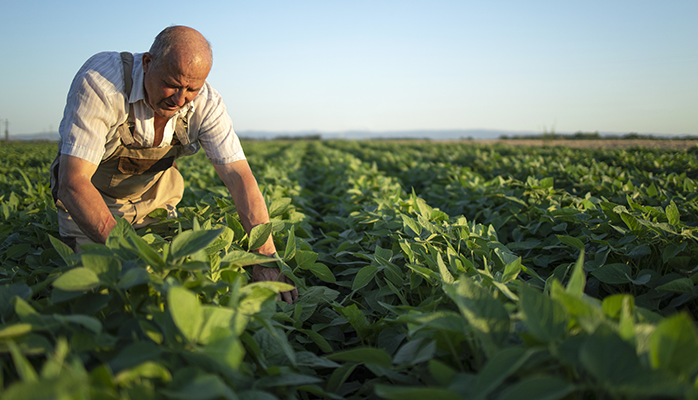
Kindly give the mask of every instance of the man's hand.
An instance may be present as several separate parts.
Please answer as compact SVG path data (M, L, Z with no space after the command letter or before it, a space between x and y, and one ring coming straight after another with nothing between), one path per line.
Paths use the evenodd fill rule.
M274 268L265 267L258 265L254 265L252 273L252 282L267 281L276 281L286 283L295 286L294 282L283 274L281 274L279 268L273 267ZM277 297L277 301L284 300L287 304L292 304L294 300L298 298L298 292L295 287L293 290L280 293Z

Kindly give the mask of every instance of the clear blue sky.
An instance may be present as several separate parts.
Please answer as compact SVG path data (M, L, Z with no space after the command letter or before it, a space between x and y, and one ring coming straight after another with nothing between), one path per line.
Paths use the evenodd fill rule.
M158 31L172 24L187 25L200 30L214 46L214 65L208 81L223 95L237 131L260 130L283 132L303 131L338 132L349 130L486 129L571 132L582 131L669 134L698 134L698 0L648 1L357 1L119 1L3 1L0 28L0 75L4 94L0 99L0 119L9 119L11 135L57 130L69 85L80 65L93 54L103 50L146 52Z

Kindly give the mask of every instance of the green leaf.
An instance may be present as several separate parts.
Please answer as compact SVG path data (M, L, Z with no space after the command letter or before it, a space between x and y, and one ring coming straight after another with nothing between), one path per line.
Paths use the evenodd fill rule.
M58 321L64 323L74 323L82 326L90 330L96 334L102 333L102 323L96 318L84 315L73 314L71 315L59 315L57 314L53 317Z
M56 238L51 235L47 235L51 243L55 250L56 250L67 265L72 266L77 264L77 260L73 257L74 251L67 245L60 240Z
M218 237L225 229L220 229L212 230L186 231L181 233L173 238L170 250L169 258L173 260L180 259L204 249Z
M234 238L234 234L233 230L226 226L224 226L221 235L211 242L206 248L206 253L209 255L217 253L222 250L227 250L231 245Z
M655 197L658 195L658 191L653 182L647 189L647 195L650 197Z
M694 285L692 280L688 278L678 278L657 287L656 286L656 290L663 291L682 293L693 293L693 289Z
M248 246L248 250L254 250L259 248L263 246L267 241L271 235L273 226L272 223L265 223L253 227L250 233L249 241Z
M584 289L586 285L586 276L584 272L584 265L585 253L583 249L582 249L573 269L570 278L566 287L566 291L570 294L581 297L584 293Z
M272 301L272 299L276 299L278 293L288 291L293 289L293 286L281 282L261 281L244 286L240 291L241 300L238 306L238 311L247 315L252 315L260 312L267 301Z
M235 266L241 267L258 264L270 263L276 261L276 258L270 257L256 253L253 253L241 250L234 250L225 255L221 260L221 264L231 264Z
M307 329L299 329L298 331L304 334L310 338L320 349L322 351L326 353L332 352L333 350L332 346L329 343L321 334L313 330Z
M17 323L12 325L1 327L0 330L0 340L12 339L13 338L24 335L32 331L32 325L28 323Z
M402 214L400 216L403 221L403 229L408 235L413 236L419 236L421 233L421 226L413 219L406 215Z
M235 394L221 378L215 375L204 373L200 373L192 378L192 380L182 385L180 389L176 390L161 390L162 394L169 398L180 400L210 400L222 398L228 400L239 400Z
M355 291L360 289L366 286L375 276L378 271L378 267L372 265L368 265L361 268L357 274L356 272L352 286L352 290Z
M591 336L586 339L580 350L579 357L584 367L598 380L605 383L609 386L621 385L633 379L635 375L639 375L640 369L639 361L635 350L632 346L623 340L616 334L603 326L600 326Z
M70 270L60 276L53 282L53 286L64 291L87 291L95 288L100 285L100 280L96 273L91 270L84 267L79 267Z
M382 265L389 262L391 259L393 255L392 251L390 249L386 249L379 247L381 246L376 246L375 250L374 255L377 261L380 260L380 264Z
M459 394L447 389L436 387L425 387L403 386L398 386L378 384L374 389L375 393L382 398L390 400L422 400L426 399L453 400L461 400L462 398Z
M238 370L245 356L245 349L238 337L230 330L220 328L212 332L207 345L203 348L203 352L220 364L234 370Z
M440 253L438 253L436 258L437 264L441 278L442 281L447 284L452 284L454 281L454 279L450 272L446 266L442 258Z
M469 277L462 276L454 285L444 285L444 290L447 294L458 306L461 312L466 318L484 345L485 351L489 354L496 352L497 348L504 343L509 335L511 322L509 315L503 304L492 297L490 293Z
M685 250L687 242L683 242L679 244L670 243L666 245L662 252L662 259L665 264L670 260L675 257L681 252Z
M260 281L249 284L242 288L241 293L243 295L248 295L248 290L255 290L255 288L258 288L271 291L275 294L292 290L295 288L291 285L283 282L273 281Z
M241 223L240 223L239 219L229 214L226 214L226 225L233 230L234 234L234 238L238 238L238 240L242 239L246 234L245 230Z
M452 381L457 372L454 369L440 361L435 359L433 359L428 362L429 371L432 377L438 381L442 386L448 386Z
M382 349L364 347L361 347L337 353L326 355L326 358L333 361L341 361L359 363L359 364L368 363L388 368L392 367L392 360L389 354L388 354Z
M287 262L292 259L293 259L296 253L296 244L295 233L293 229L289 229L288 238L287 236L286 246L284 250L284 254L283 259Z
M150 276L146 270L141 268L136 267L132 268L123 274L116 287L124 290L136 286L150 282Z
M32 295L32 289L24 282L17 282L15 283L7 284L0 286L0 315L4 316L14 308L11 301L13 297L17 296L22 299L26 299L28 297Z
M416 365L434 358L436 350L436 342L431 340L419 339L414 339L406 343L398 350L393 359L393 363L403 365Z
M273 201L269 207L269 217L272 218L280 216L287 210L291 203L292 199L290 198L280 198Z
M618 284L629 283L628 277L632 272L631 267L626 264L615 263L605 265L591 272L591 274L603 283L612 284Z
M190 291L184 288L175 286L170 289L167 296L169 309L170 313L175 324L186 338L193 343L197 341L203 324L203 309L196 295Z
M634 299L631 295L625 294L614 294L603 299L602 305L602 309L605 314L613 318L619 318L623 307L623 302L627 299L629 300L632 308L634 309Z
M691 383L698 368L698 334L696 331L695 323L685 314L681 313L664 319L657 327L650 338L650 358L653 368L661 368L669 371L681 378L681 380Z
M677 207L673 200L672 200L669 206L666 207L666 214L669 224L676 226L680 225L680 215Z
M502 283L508 283L514 281L522 269L521 256L514 261L506 265L504 271L502 278Z
M122 386L129 386L131 382L137 381L142 378L153 379L158 379L164 382L168 382L172 380L172 376L169 370L160 364L152 361L147 361L130 369L128 369L120 372L115 378L116 383Z
M94 272L98 276L100 283L112 287L115 285L121 271L121 266L119 260L113 256L109 256L93 254L82 254L81 259L84 267Z
M264 352L267 358L275 357L278 362L286 363L287 361L277 357L283 355L293 366L297 366L294 349L291 346L285 333L280 329L273 326L269 319L263 318L257 318L256 321L260 322L265 329L260 329L255 333L254 338L256 340L260 343L260 347Z
M336 392L346 381L355 369L358 364L352 363L346 363L341 366L334 371L330 377L327 384L327 392Z
M20 377L24 382L38 382L38 377L36 371L32 365L22 353L18 346L14 342L10 341L11 342L7 342L15 367L15 369Z
M259 379L255 380L254 387L258 389L262 389L283 386L300 386L323 382L322 379L312 376L290 373L281 373L281 374L265 376Z
M130 223L121 217L115 216L115 219L117 223L112 229L109 234L107 239L107 243L118 243L118 240L115 239L128 237L130 233L136 232Z
M222 328L227 330L235 328L236 322L236 316L241 315L232 310L232 309L209 305L201 306L203 317L203 324L198 336L201 343L207 343L213 334L214 336L214 330Z
M160 272L165 268L165 263L161 255L154 250L145 240L134 233L129 236L129 241L134 247L135 251L139 258L152 267L157 271Z
M335 283L336 279L332 272L326 265L320 263L316 263L309 269L313 274L325 282L331 283Z
M571 236L563 235L556 235L559 240L563 243L573 247L581 251L584 251L585 247L583 242L579 239Z
M351 304L350 306L342 307L338 305L333 305L333 308L348 321L353 326L360 338L367 336L370 329L370 325L367 318L361 310L359 310L357 304Z
M314 252L305 250L297 250L295 255L295 259L296 263L300 268L308 270L314 265L318 258L318 254Z
M519 369L536 351L531 350L527 351L522 347L510 347L498 352L492 357L488 361L477 376L474 391L478 398L484 398L494 390L502 385L505 380Z
M563 306L556 301L545 294L532 288L527 284L523 283L519 285L520 289L521 308L525 317L525 323L528 328L530 333L540 341L548 343L562 338L566 331L568 321L568 317Z
M637 231L642 229L642 225L638 222L638 219L634 216L630 214L626 213L621 213L620 216L622 220L627 226L631 231Z
M564 398L576 390L575 386L555 376L533 376L535 377L526 378L503 391L497 400L516 400L525 399L548 400L556 400Z

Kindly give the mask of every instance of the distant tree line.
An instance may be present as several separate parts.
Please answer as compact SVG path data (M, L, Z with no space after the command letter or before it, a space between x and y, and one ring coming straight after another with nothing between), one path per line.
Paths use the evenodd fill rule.
M319 134L314 134L310 135L297 135L299 136L286 135L276 136L270 139L265 137L245 136L240 136L240 140L251 141L278 140L283 141L290 141L313 140L322 140L322 136Z
M641 134L633 132L623 135L609 135L601 136L598 131L592 132L585 132L579 131L573 134L563 134L552 132L545 132L539 135L502 135L498 138L502 140L584 140L603 140L610 139L633 140L643 139L650 140L693 140L698 139L698 136L693 135L675 136L659 136L648 134Z

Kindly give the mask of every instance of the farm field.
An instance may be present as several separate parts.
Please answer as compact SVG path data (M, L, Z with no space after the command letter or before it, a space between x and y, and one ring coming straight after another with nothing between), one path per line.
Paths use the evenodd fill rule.
M202 152L177 161L187 184L178 219L164 220L136 232L121 220L105 245L93 245L77 256L58 240L56 214L48 185L48 168L56 153L56 143L3 143L0 147L0 397L4 399L74 398L79 399L425 399L587 399L698 398L698 333L696 329L698 268L698 151L692 145L677 149L638 147L620 148L510 145L505 143L388 141L252 141L242 143L268 204L272 222L245 234L225 189ZM295 282L301 295L294 305L275 301L278 292L289 288L280 283L248 282L247 267L260 262L281 267ZM251 253L272 234L278 251L277 260Z

